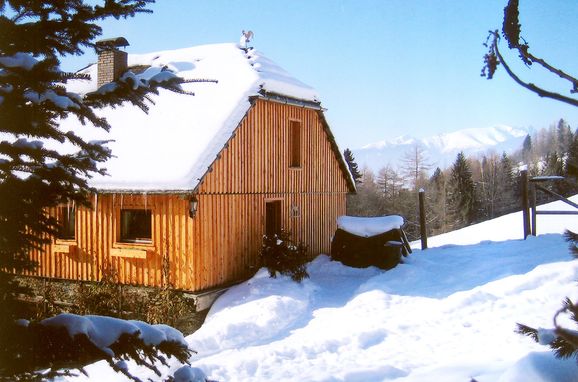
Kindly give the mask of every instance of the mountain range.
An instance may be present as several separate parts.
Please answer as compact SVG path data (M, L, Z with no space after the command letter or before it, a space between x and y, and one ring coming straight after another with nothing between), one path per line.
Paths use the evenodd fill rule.
M417 138L410 136L404 136L368 144L358 149L351 150L360 169L367 167L375 172L388 165L397 168L402 164L402 159L417 145L423 149L426 162L432 164L432 170L438 167L444 169L452 165L461 150L468 156L482 155L493 152L499 154L505 152L509 154L521 148L524 138L530 133L528 129L518 128L502 125L484 128L470 128L423 138Z

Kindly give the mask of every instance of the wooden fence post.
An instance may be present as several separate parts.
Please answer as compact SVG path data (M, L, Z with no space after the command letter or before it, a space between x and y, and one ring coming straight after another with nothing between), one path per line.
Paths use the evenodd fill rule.
M528 175L527 170L522 170L520 174L521 189L522 203L523 221L524 233L524 240L531 233L530 220L529 202L528 197Z
M419 191L419 203L420 225L421 248L423 250L427 249L427 232L426 227L425 204L425 192L422 188Z
M535 183L532 183L530 187L530 198L531 220L531 232L532 236L536 236L537 234L536 219L536 205L537 201L536 192L536 187Z

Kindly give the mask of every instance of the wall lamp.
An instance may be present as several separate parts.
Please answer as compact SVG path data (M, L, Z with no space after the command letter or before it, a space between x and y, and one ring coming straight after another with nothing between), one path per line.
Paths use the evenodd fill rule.
M196 214L198 207L198 201L196 197L194 196L193 195L189 201L189 216L192 218L194 218Z

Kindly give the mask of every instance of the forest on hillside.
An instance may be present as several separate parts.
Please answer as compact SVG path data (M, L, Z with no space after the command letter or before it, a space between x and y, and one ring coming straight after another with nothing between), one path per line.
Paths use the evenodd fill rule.
M378 216L394 214L404 216L406 223L405 229L411 241L419 238L418 191L425 190L427 235L436 235L513 212L521 209L519 177L522 169L527 168L529 176L565 176L564 180L549 183L551 190L566 197L578 192L576 177L578 166L578 128L574 131L564 119L560 120L525 137L521 148L512 153L501 153L491 152L473 157L468 157L459 152L450 168L433 168L423 147L416 145L407 151L396 167L389 165L382 167L376 174L368 168L359 169L351 152L345 149L345 158L356 181L357 193L349 196L347 202L347 214L355 216ZM538 204L551 201L552 197L538 194Z

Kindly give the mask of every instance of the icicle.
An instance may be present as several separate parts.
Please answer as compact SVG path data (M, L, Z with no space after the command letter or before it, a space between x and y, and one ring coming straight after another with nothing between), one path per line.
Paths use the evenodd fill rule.
M94 209L95 215L96 215L98 207L98 195L96 192L94 195Z
M147 209L147 194L145 191L143 194L145 208L145 212Z
M122 211L123 207L124 194L121 194L121 197L120 208Z

